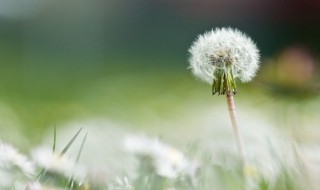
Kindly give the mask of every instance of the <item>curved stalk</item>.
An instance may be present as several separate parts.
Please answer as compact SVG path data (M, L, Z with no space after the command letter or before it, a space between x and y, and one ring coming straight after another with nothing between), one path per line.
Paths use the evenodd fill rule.
M239 124L237 119L237 115L236 108L234 101L234 96L233 98L234 93L231 91L229 91L226 95L227 99L228 109L232 125L234 134L236 139L237 148L240 155L240 157L243 165L244 167L246 163L245 154L242 137L241 137L239 129Z

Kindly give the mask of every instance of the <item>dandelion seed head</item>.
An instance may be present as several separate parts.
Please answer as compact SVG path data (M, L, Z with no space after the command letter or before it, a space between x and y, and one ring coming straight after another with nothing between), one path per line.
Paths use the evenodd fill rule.
M207 32L202 35L199 35L197 39L193 44L189 50L190 54L189 62L190 64L189 68L191 69L193 74L198 78L210 84L211 84L220 77L216 75L218 70L227 73L231 71L235 78L239 79L243 82L248 82L254 77L259 66L259 52L254 42L248 37L237 29L227 28L219 28Z

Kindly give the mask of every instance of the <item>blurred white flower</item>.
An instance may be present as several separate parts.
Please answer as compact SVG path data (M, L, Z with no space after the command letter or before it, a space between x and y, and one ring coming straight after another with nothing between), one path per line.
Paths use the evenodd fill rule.
M47 186L36 181L34 182L30 182L25 186L26 187L22 189L25 190L62 190L66 188L63 188L53 187Z
M128 129L132 127L122 123L121 124L104 118L93 118L89 119L70 121L71 122L57 124L59 128L57 136L58 141L57 150L60 150L64 148L63 146L69 142L71 136L73 136L80 126L84 126L85 130L88 134L79 162L79 164L86 167L88 180L98 186L105 186L117 176L121 176L125 174L127 176L131 179L135 174L135 165L136 161L135 158L123 149L123 142L122 140L128 132ZM68 155L77 155L82 142L80 134L68 151ZM49 131L48 135L45 136L44 144L50 144L52 141L52 131Z
M38 182L30 182L32 183L28 183L26 186L25 190L43 190L43 189L42 185Z
M85 178L86 174L84 168L76 164L75 160L69 156L65 154L61 155L59 153L55 152L54 152L49 148L44 147L40 147L32 151L32 156L36 164L42 168L47 169L45 170L49 171L64 175L64 176L69 177L73 176L76 179L81 181Z
M134 188L130 183L127 177L122 178L118 177L116 177L116 178L113 182L108 185L108 189L113 190L133 190Z
M241 32L235 29L229 28L219 28L205 33L199 36L197 40L193 44L189 50L191 55L189 59L191 69L193 74L201 80L213 85L213 94L217 92L223 95L225 90L229 90L236 91L235 79L238 78L243 82L248 82L254 77L259 66L259 52L255 44L251 39ZM229 89L223 89L224 81L226 82Z
M18 152L19 151L12 146L11 145L0 142L0 187L4 187L12 185L18 177L19 178L25 176L26 178L30 178L34 175L35 169L33 163L28 160L26 156Z
M181 174L187 174L191 175L195 172L194 170L196 163L190 160L180 151L162 142L157 139L151 139L142 135L138 136L131 135L133 136L127 136L124 141L125 148L130 152L139 155L147 156L151 158L153 162L155 168L158 175L169 178L173 179L177 177Z

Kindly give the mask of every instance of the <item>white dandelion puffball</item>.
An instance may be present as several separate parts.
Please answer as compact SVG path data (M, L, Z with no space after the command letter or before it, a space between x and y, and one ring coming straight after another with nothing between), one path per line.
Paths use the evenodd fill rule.
M214 83L220 77L217 71L221 71L225 73L230 73L234 79L237 78L244 82L248 82L254 77L259 66L259 51L253 41L239 30L230 28L219 28L209 31L198 37L189 50L191 55L189 59L191 71L198 78L210 84Z

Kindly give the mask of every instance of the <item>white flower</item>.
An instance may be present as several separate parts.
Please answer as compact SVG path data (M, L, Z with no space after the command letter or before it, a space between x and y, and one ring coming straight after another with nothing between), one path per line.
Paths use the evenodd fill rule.
M192 73L201 80L213 85L213 94L217 92L222 95L227 91L231 91L236 92L235 78L239 78L243 82L248 82L254 77L259 66L259 52L255 44L251 39L241 32L235 29L229 28L219 28L205 33L199 36L197 40L193 44L189 50L191 55L189 60Z
M140 136L128 136L125 140L125 146L128 151L135 154L147 156L151 158L154 166L158 175L172 179L176 178L181 174L193 175L194 170L196 162L191 161L185 157L185 155L180 151L170 146L163 143L157 139L151 139L142 135Z
M132 190L134 189L132 185L130 183L127 177L122 178L116 177L116 178L113 182L108 185L108 189L113 190Z
M26 156L18 152L18 150L11 146L11 145L3 143L0 142L0 169L9 169L13 167L18 167L25 175L30 177L34 174L35 170L33 163L28 160Z
M73 176L74 177L78 180L83 180L85 177L85 171L80 166L76 166L76 164L75 160L65 154L64 155L60 155L60 154L56 152L52 152L52 150L48 148L44 147L41 147L36 149L32 151L32 156L36 164L42 168L43 168L49 171L64 175L64 176L69 177Z
M24 190L63 190L62 188L54 187L47 186L42 184L37 181L33 182L30 182L24 186L26 187L22 189Z
M0 142L0 187L3 187L12 185L16 179L21 177L24 176L27 178L31 177L34 175L35 169L33 163L28 160L26 156L18 152L18 150L11 146L11 145Z
M61 124L61 131L59 131L59 144L67 144L70 140L70 136L74 135L74 132L79 129L79 126L86 126L87 133L89 134L82 152L79 164L86 166L88 175L96 185L98 183L102 185L107 184L112 179L125 173L131 178L130 174L134 175L134 168L135 158L128 156L128 153L123 150L123 142L122 140L127 133L128 128L131 128L125 124L118 123L104 118L92 118L90 119L80 120L68 122L64 124ZM81 140L76 140L68 151L69 155L78 155L78 149L81 145ZM52 134L50 133L46 139L45 144L52 142ZM57 148L61 149L64 147L59 147Z
M38 182L30 182L32 183L28 183L26 186L25 190L43 190L43 189L42 185Z

